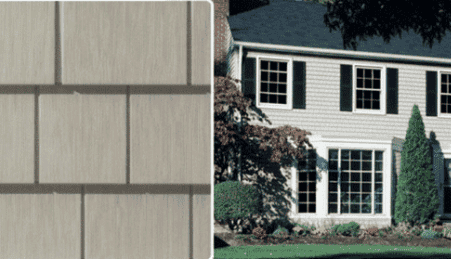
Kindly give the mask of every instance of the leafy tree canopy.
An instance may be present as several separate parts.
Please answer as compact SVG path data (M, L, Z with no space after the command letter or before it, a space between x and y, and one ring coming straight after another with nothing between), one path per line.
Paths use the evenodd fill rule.
M451 31L451 1L445 0L423 1L395 0L308 0L308 1L320 3L327 6L327 11L324 17L324 21L330 30L340 31L343 38L343 45L345 49L351 47L356 50L358 45L358 41L364 41L369 37L382 37L385 43L389 43L392 38L397 36L402 37L402 33L412 31L422 37L423 41L423 45L428 45L431 49L435 42L440 43L447 31Z
M240 92L235 84L239 81L230 78L216 77L215 82L214 111L214 151L215 173L220 175L226 171L230 164L230 160L236 158L239 152L240 147L245 150L257 143L262 151L270 150L271 154L270 161L278 163L285 158L299 159L303 158L305 144L312 146L306 137L311 133L289 125L272 128L265 125L250 124L251 121L259 121L263 123L271 124L268 118L259 109L252 105L252 102ZM237 177L232 177L233 181Z

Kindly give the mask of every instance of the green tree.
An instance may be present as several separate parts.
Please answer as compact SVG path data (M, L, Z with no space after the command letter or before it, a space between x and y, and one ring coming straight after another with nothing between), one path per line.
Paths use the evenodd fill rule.
M423 45L427 44L431 49L435 41L441 42L446 33L451 30L451 1L445 0L423 1L397 0L309 0L305 0L313 2L320 3L327 6L327 11L324 16L324 21L329 30L340 31L342 35L344 48L352 47L355 51L358 45L358 41L364 41L369 37L382 37L385 43L389 43L391 38L398 36L402 37L403 32L412 33L412 32L421 36L423 40Z
M401 155L401 168L398 181L397 192L394 217L396 224L405 221L414 224L423 224L437 215L439 207L438 189L435 183L435 178L432 169L432 156L431 147L425 133L425 128L418 106L414 105Z
M311 133L299 128L288 125L276 127L270 127L271 123L267 116L248 99L243 94L237 87L238 80L228 77L215 77L214 110L214 149L215 185L219 184L228 180L241 181L245 180L257 188L258 193L263 199L261 214L255 216L269 221L273 218L279 218L287 217L292 201L295 202L295 198L289 185L290 174L286 175L282 173L291 167L295 160L299 161L304 159L307 147L313 148L307 137Z

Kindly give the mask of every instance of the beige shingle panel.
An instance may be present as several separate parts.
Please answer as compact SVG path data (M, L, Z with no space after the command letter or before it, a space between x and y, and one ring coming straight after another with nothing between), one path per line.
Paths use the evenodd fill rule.
M156 94L152 95L130 94L130 114L131 126L130 141L131 145L130 164L130 182L139 184L150 183L211 184L210 156L211 134L210 94Z
M0 258L54 259L71 258L80 259L80 195L72 194L0 194L0 209L2 213L0 220Z
M39 124L39 138L40 158L39 183L125 183L126 173L125 169L126 153L126 94L87 94L74 92L70 94L41 94L39 98L40 105Z
M23 89L23 87L13 87L16 88L22 88L24 93L27 90L28 94L6 94L0 93L0 141L1 145L0 152L0 163L1 167L0 174L0 183L34 183L34 124L35 126L34 109L34 87L28 87L28 89ZM3 90L10 87L2 86Z
M193 258L208 259L213 254L211 250L212 241L211 234L211 194L205 195L194 195L193 198Z
M212 58L211 47L211 16L212 3L205 1L196 1L192 3L192 56L191 60L192 66L192 84L202 84L204 85L211 84L211 62Z
M50 84L54 82L54 78L55 26L55 2L0 2L0 30L1 34L0 49L0 84Z
M189 223L188 214L189 204L188 195L155 194L133 195L104 195L86 194L85 199L86 210L85 225L85 236L86 258L95 259L109 258L113 259L134 258L169 258L188 258L189 252Z
M62 84L187 84L187 2L183 1L167 2L62 2L62 54Z

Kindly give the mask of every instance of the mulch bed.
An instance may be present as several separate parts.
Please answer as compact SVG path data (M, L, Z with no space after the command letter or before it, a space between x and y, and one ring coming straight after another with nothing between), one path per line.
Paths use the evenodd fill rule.
M346 245L365 244L374 245L405 246L433 247L446 248L451 248L451 240L446 238L431 240L422 239L420 236L410 235L400 240L396 234L388 234L384 237L374 236L365 236L362 240L356 237L340 236L327 236L324 239L317 236L304 236L296 237L290 236L283 238L268 237L262 240L249 238L241 239L234 238L238 234L230 233L215 233L215 248L230 246L243 246L266 245L293 244L331 244ZM225 243L221 243L222 240Z

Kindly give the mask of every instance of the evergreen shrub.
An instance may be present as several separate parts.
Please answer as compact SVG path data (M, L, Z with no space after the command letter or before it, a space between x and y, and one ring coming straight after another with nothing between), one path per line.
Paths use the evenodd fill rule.
M254 186L249 185L245 185L237 181L228 181L214 185L214 216L216 220L222 221L244 219L256 214L260 213L261 197Z
M425 134L425 127L418 106L414 105L401 155L401 169L399 174L395 204L395 210L394 217L396 224L403 221L413 224L423 224L438 214L439 204L438 191L432 169L432 152L430 144Z

